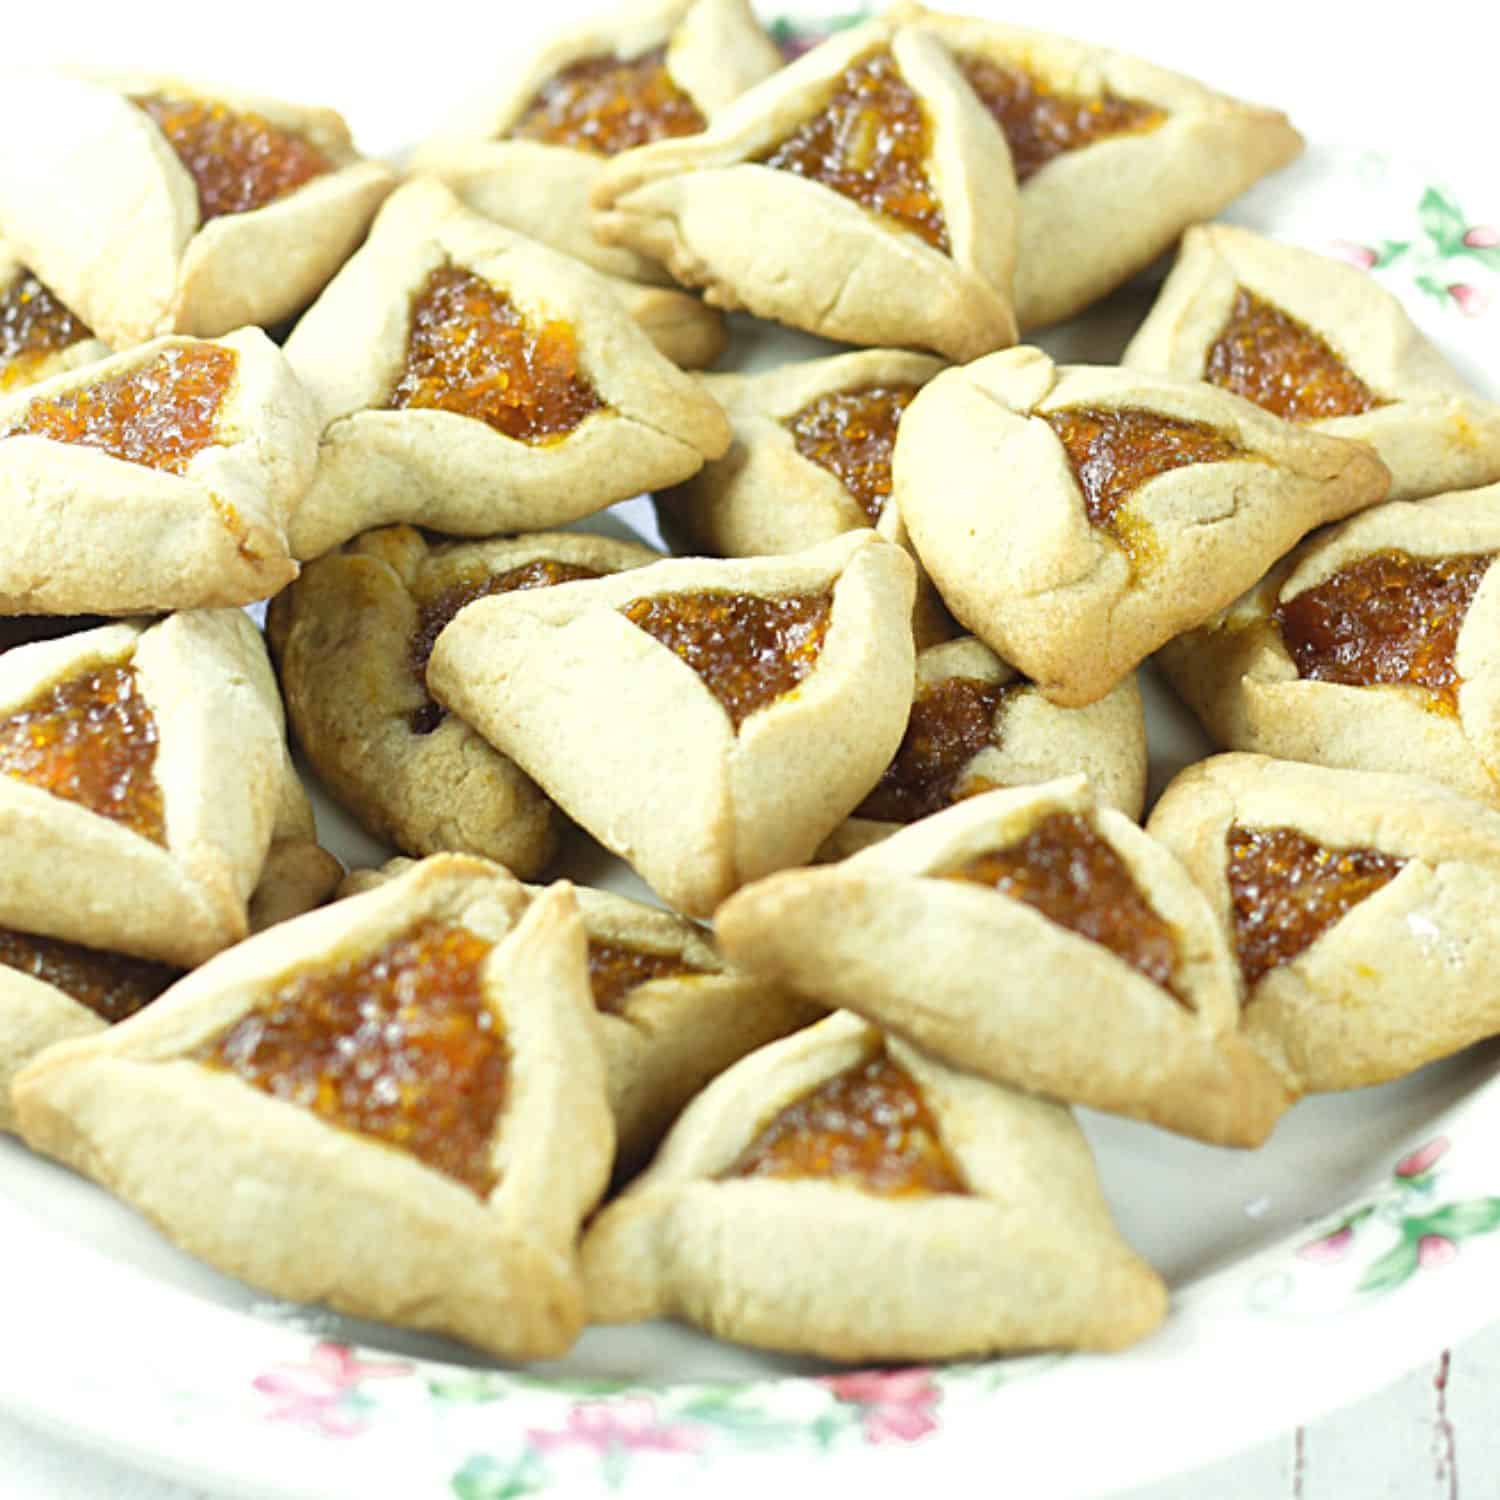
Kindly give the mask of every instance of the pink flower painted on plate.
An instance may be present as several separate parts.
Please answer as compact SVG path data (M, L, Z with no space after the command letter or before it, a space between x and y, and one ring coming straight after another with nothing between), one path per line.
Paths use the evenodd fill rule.
M532 1445L543 1453L571 1447L587 1448L601 1457L622 1450L634 1452L697 1452L704 1444L704 1435L694 1426L659 1422L653 1400L645 1397L632 1397L615 1400L580 1401L571 1407L562 1429L529 1429L527 1436Z
M1412 1151L1399 1162L1394 1169L1394 1175L1399 1178L1412 1178L1426 1174L1450 1149L1451 1142L1447 1136L1440 1136Z
M1462 242L1466 247L1483 249L1500 247L1500 227L1493 225L1476 225L1469 228L1464 235Z
M1448 294L1467 317L1478 317L1488 310L1490 303L1489 295L1481 289L1470 284L1454 283L1447 287Z
M265 1418L308 1428L324 1436L344 1438L359 1435L369 1424L357 1406L356 1391L365 1380L410 1375L413 1366L397 1362L366 1362L357 1360L346 1346L325 1342L316 1345L307 1363L280 1366L252 1380L252 1387L275 1403Z
M1298 1258L1318 1264L1333 1264L1339 1262L1347 1255L1354 1238L1354 1228L1350 1225L1346 1225L1333 1233L1302 1245L1296 1252Z
M914 1367L900 1370L870 1370L823 1378L821 1383L840 1400L861 1406L862 1433L868 1443L912 1443L936 1431L939 1425L934 1411L941 1395L927 1368Z
M1370 270L1375 266L1379 257L1373 248L1359 243L1341 239L1330 241L1327 248L1331 255L1363 270Z
M1458 1256L1458 1245L1451 1239L1445 1236L1436 1234L1428 1234L1421 1237L1418 1243L1418 1265L1424 1269L1437 1269L1450 1263Z

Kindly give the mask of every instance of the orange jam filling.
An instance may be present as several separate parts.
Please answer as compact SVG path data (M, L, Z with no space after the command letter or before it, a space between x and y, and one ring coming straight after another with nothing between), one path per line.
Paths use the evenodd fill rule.
M593 1000L600 1011L612 1014L619 1013L630 994L641 985L656 979L699 974L705 972L688 964L680 954L653 952L591 936L588 943L588 966Z
M145 362L127 370L56 395L35 399L0 437L31 435L101 450L110 457L180 475L195 455L216 442L215 427L219 411L236 372L235 352L211 343L167 347Z
M1171 991L1179 956L1176 934L1145 898L1119 854L1080 814L1054 813L1043 819L1026 837L1011 847L978 856L946 877L991 886L1012 899L1026 903L1066 929L1103 946L1153 982Z
M1247 986L1253 988L1265 974L1297 957L1350 910L1394 879L1408 861L1365 848L1329 849L1292 828L1248 829L1235 825L1228 831L1226 872L1231 898L1235 946Z
M673 651L695 671L727 711L736 729L754 712L793 690L813 670L822 647L833 602L829 594L766 597L713 592L657 596L635 600L622 609L627 619Z
M1061 441L1084 496L1088 521L1112 535L1133 560L1143 560L1150 543L1143 524L1121 511L1135 491L1149 480L1177 468L1249 457L1236 443L1207 425L1139 408L1065 408L1040 414Z
M608 156L662 139L699 133L708 123L689 95L676 84L666 66L665 45L628 60L608 56L589 58L566 67L542 86L508 134L510 138L528 139Z
M550 586L565 582L597 578L601 575L594 569L541 557L497 575L485 575L453 583L431 598L419 600L418 624L408 643L408 660L415 679L425 690L427 666L438 636L464 606L491 595ZM430 698L410 716L411 732L421 735L433 732L446 716L447 710Z
M1155 106L1107 93L1092 96L1054 89L1026 69L971 55L959 59L961 70L978 97L1006 136L1018 184L1023 183L1056 157L1113 135L1147 133L1164 123L1167 113Z
M1240 287L1227 322L1206 354L1203 380L1247 399L1287 421L1303 422L1364 413L1386 404L1349 370L1332 348L1317 334L1269 302Z
M891 458L900 419L919 389L916 385L870 387L821 396L786 421L799 453L834 475L864 511L871 525L878 522L892 491Z
M604 404L580 367L577 335L571 324L554 318L533 329L504 292L470 272L447 264L435 270L414 299L405 366L389 401L390 408L436 408L475 418L511 438L534 444L558 441Z
M1406 684L1424 689L1438 710L1456 714L1461 681L1455 661L1458 635L1476 593L1492 561L1493 554L1426 560L1395 550L1370 554L1278 606L1273 618L1301 678L1355 686Z
M194 1058L230 1071L265 1092L309 1110L331 1124L402 1150L485 1198L497 1183L492 1137L506 1093L510 1057L501 1022L483 994L481 971L493 945L462 927L428 919L369 954L310 970L286 981L228 1030L197 1049Z
M827 105L759 160L762 164L816 181L915 234L942 252L951 250L945 216L928 171L932 131L920 101L902 77L890 52L882 48L857 61L838 79Z
M0 964L56 987L112 1025L140 1011L180 978L184 971L153 962L0 927Z
M0 295L0 391L22 383L48 358L81 341L92 337L91 330L53 295L51 291L33 275L27 272L14 278Z
M922 689L914 701L908 726L896 756L872 792L856 811L855 817L905 824L926 817L975 792L992 789L995 784L978 777L973 788L966 786L964 774L975 755L998 740L997 716L1012 687L968 677L945 678Z
M332 170L330 159L308 141L276 126L255 112L234 110L211 100L148 96L132 101L154 121L196 185L201 221L254 210L285 196L308 181Z
M766 1124L721 1178L752 1177L825 1180L886 1197L967 1193L967 1187L942 1142L935 1121L912 1077L884 1053L835 1075L781 1110Z
M119 823L155 843L166 845L163 796L155 775L158 734L154 715L142 696L132 667L113 665L94 668L44 691L0 722L0 771Z

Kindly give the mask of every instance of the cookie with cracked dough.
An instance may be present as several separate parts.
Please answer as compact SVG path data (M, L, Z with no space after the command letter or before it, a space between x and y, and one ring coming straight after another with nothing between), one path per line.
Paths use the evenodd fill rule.
M426 663L439 633L461 610L480 597L604 576L659 561L661 554L641 545L583 533L548 533L470 541L431 541L413 527L398 525L373 531L308 565L296 583L271 602L266 631L278 666L290 724L313 768L336 799L376 838L415 856L450 850L490 857L523 878L536 875L555 853L559 819L545 795L517 766L429 696Z
M574 891L588 939L589 979L617 1138L614 1178L622 1181L643 1166L683 1107L709 1082L743 1056L824 1016L826 1010L726 964L701 925L608 891L579 887ZM345 881L340 894L358 894L410 868L411 861L397 859L378 870L355 870Z
M636 869L670 907L704 918L736 887L769 871L805 862L875 784L900 742L911 700L914 655L910 619L915 573L907 553L866 529L792 556L744 560L674 559L598 581L483 599L467 607L439 636L427 672L433 694L527 772L565 813Z
M1476 490L1380 506L1309 539L1227 609L1161 649L1156 659L1168 679L1219 747L1348 769L1418 775L1493 806L1500 806L1500 575L1490 567L1500 549L1500 483Z
M697 134L727 103L783 66L780 54L745 0L636 0L559 32L539 47L506 57L499 73L413 154L415 169L442 179L473 209L610 275L644 283L671 283L661 264L624 247L602 245L590 228L589 196L610 159L655 141Z
M1296 1094L1363 1087L1392 1080L1500 1031L1500 1005L1493 979L1500 953L1492 915L1500 901L1500 812L1415 777L1337 770L1243 754L1228 754L1194 765L1171 782L1152 814L1147 830L1176 853L1205 893L1234 950L1244 983L1243 1031Z
M297 515L292 545L299 558L310 559L369 529L401 520L458 536L556 528L645 490L680 482L727 448L731 431L716 402L653 347L598 273L474 213L437 181L419 178L403 186L383 207L367 241L299 322L286 343L286 356L317 407L321 437L315 480Z
M309 303L358 244L396 179L389 166L359 157L343 119L335 112L156 74L115 71L80 77L39 71L13 79L0 104L0 124L28 147L0 161L0 222L26 264L107 343L120 349L174 332L213 338L245 325L280 323Z
M1122 1349L1150 1333L1164 1318L1168 1297L1161 1279L1120 1237L1105 1202L1085 1140L1067 1108L959 1071L844 1012L747 1057L709 1086L685 1111L650 1168L592 1221L581 1251L591 1322L621 1323L674 1315L733 1342L845 1361L942 1359L1041 1348Z
M20 260L13 247L0 235L0 392L9 392L104 357L112 351Z
M184 1250L270 1294L456 1336L505 1358L536 1358L563 1353L582 1328L584 1307L574 1248L582 1220L605 1190L614 1140L587 986L584 935L570 887L560 883L530 902L520 884L482 861L442 855L383 887L287 923L206 964L141 1013L98 1035L54 1047L22 1073L12 1090L16 1123L27 1144L85 1173L146 1215Z
M251 901L273 872L282 889L264 891L264 920L309 898L286 891L332 887L338 868L314 843L311 813L287 755L282 707L261 634L242 610L180 612L158 622L123 622L11 649L0 657L0 826L10 855L0 873L0 923L24 931L189 968L243 938L251 928Z
M1010 295L1015 260L1016 200L1005 140L938 41L909 28L878 20L834 36L731 103L697 136L646 145L611 161L594 187L594 233L607 244L623 245L665 265L681 283L702 287L711 305L748 311L832 339L866 346L919 348L962 361L1015 342L1016 330Z
M836 865L782 872L743 888L714 914L716 934L730 961L824 1003L844 1006L947 1063L1012 1087L1140 1119L1214 1144L1247 1147L1261 1144L1292 1100L1277 1076L1241 1034L1237 986L1229 950L1205 898L1170 852L1096 797L1084 776L982 794L910 826Z
M1139 822L1145 803L1148 763L1144 709L1135 673L1125 678L1103 700L1079 709L1059 708L973 636L920 650L916 660L916 687L909 722L898 752L871 793L819 851L819 860L840 860L956 803L995 789L1046 782L1074 773L1086 774L1100 802Z
M1303 149L1302 139L1281 112L1235 99L1136 57L1059 35L902 4L891 15L942 41L978 98L1005 134L1019 189L1019 223L1014 292L1017 317L1023 332L1072 317L1168 251L1186 226L1213 217L1260 178L1292 161Z
M281 351L258 328L245 328L216 341L169 337L59 374L0 399L0 500L7 522L0 548L0 611L9 614L122 614L241 605L265 598L296 576L287 530L313 474L317 447L315 415Z
M904 416L894 459L895 497L916 552L955 617L1058 704L1075 707L1095 701L1158 647L1227 605L1311 529L1379 502L1389 481L1385 467L1365 444L1301 429L1240 398L1203 384L1105 367L1056 365L1044 352L1026 346L944 373L925 386Z
M1157 301L1121 358L1126 367L1208 382L1313 430L1369 442L1392 473L1389 500L1411 500L1500 481L1500 405L1481 399L1413 322L1397 298L1362 270L1306 249L1269 239L1237 226L1209 224L1190 228Z

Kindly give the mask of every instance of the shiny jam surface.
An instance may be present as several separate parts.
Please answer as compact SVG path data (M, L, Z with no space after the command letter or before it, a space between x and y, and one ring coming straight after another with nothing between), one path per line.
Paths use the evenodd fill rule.
M159 996L185 972L162 964L0 927L0 964L52 985L112 1024L130 1017Z
M1300 422L1364 413L1386 404L1355 376L1320 336L1272 304L1241 287L1238 291L1228 320L1206 355L1203 379L1244 398L1285 419Z
M729 714L737 730L752 713L793 690L813 669L824 641L832 603L831 594L767 597L714 592L656 596L632 601L622 611L630 621L672 650L698 674Z
M763 164L817 181L915 234L940 251L950 251L945 215L928 172L932 133L920 101L903 79L888 49L869 53L844 72L826 106L760 159Z
M924 688L915 698L908 726L896 756L874 789L856 811L855 817L905 824L933 814L970 793L962 779L967 766L982 749L998 741L996 717L1011 687L974 678L958 677L944 679ZM994 784L984 780L973 790L989 790Z
M155 774L158 735L154 715L141 694L133 668L113 665L98 667L47 689L0 722L0 773L19 779L112 820L157 843L165 845L163 795Z
M367 955L303 973L285 983L225 1032L198 1048L195 1058L229 1070L264 1091L314 1112L329 1123L396 1147L485 1197L497 1183L491 1139L506 1092L509 1055L501 1024L481 989L481 969L493 945L464 928L428 919Z
M1399 551L1383 551L1366 556L1278 606L1273 618L1301 678L1350 685L1412 684L1425 690L1438 710L1456 714L1460 681L1455 659L1457 638L1469 608L1494 556L1490 554L1423 560Z
M591 936L588 943L588 968L593 1000L600 1011L613 1014L618 1013L631 993L640 986L652 980L704 972L688 964L680 954L651 952L629 945Z
M157 124L197 187L201 221L254 210L280 198L314 178L333 170L329 159L307 140L281 129L254 112L233 110L212 100L146 96L133 101Z
M607 56L586 59L568 66L543 85L508 135L608 156L659 140L701 132L708 123L689 95L677 86L666 66L664 45L630 60Z
M393 408L436 408L475 418L512 438L534 444L559 440L604 404L580 368L578 340L571 324L552 319L533 329L503 292L467 270L447 264L435 270L413 300L406 364L388 403Z
M898 423L919 388L913 385L875 386L821 396L786 421L800 454L832 473L859 504L873 526L879 519L892 492L891 461Z
M1054 813L1042 820L1025 838L1010 847L979 856L947 876L989 886L1036 909L1056 923L1103 946L1157 984L1170 990L1179 958L1175 933L1143 896L1120 856L1080 814Z
M886 1197L967 1193L967 1188L941 1140L936 1124L911 1075L883 1054L834 1076L775 1114L721 1177L820 1178Z
M61 394L35 399L0 437L28 435L95 448L114 458L181 475L194 455L216 442L215 427L219 411L236 371L234 351L208 343L168 347L141 365Z
M15 278L0 295L0 391L26 380L31 372L50 356L92 336L91 330L55 297L50 290L33 275L27 272Z
M478 599L501 593L539 588L565 582L597 578L599 574L593 569L548 558L538 558L498 575L483 575L452 584L431 598L419 600L418 625L408 644L408 661L417 681L425 690L427 665L438 636L462 608ZM433 732L446 716L446 709L430 698L410 716L413 733L424 734Z
M1018 183L1024 183L1056 157L1113 135L1150 132L1165 121L1166 113L1155 106L1108 93L1087 96L1054 89L1026 69L971 55L958 59L963 74L1006 137Z
M1227 877L1231 898L1235 945L1246 984L1252 987L1267 973L1297 957L1340 918L1395 877L1408 861L1370 849L1329 849L1292 828L1250 829L1235 825L1227 833Z

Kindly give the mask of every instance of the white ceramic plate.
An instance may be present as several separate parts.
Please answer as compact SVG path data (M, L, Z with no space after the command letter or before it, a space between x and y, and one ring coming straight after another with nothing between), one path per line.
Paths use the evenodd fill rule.
M1084 1117L1123 1231L1169 1277L1175 1296L1167 1327L1132 1352L835 1375L737 1350L668 1325L589 1332L564 1362L508 1373L455 1346L264 1299L173 1250L140 1219L89 1184L0 1139L0 1405L76 1439L216 1490L293 1495L505 1500L530 1494L745 1492L833 1484L887 1496L940 1482L950 1493L996 1494L999 1484L1030 1499L1108 1493L1201 1463L1375 1388L1439 1347L1500 1315L1500 1172L1491 1143L1500 1137L1500 1046L1489 1044L1392 1086L1302 1102L1258 1153L1217 1151L1120 1119ZM1323 146L1240 202L1227 218L1368 266L1482 390L1500 396L1500 204L1491 179L1372 151ZM1149 278L1039 341L1060 358L1112 361L1150 302ZM1148 681L1154 790L1206 746L1171 697ZM394 133L366 141L377 149L399 145L427 119L395 101L381 113L370 86L342 103L359 126L379 117ZM768 365L813 349L812 341L745 325L731 362ZM565 858L565 873L640 893L640 886L582 839ZM381 853L325 802L319 807L329 845L349 861L369 864ZM254 79L269 91L316 93L311 83L263 68ZM534 31L585 5L567 0L514 25ZM650 508L633 501L616 515L651 536Z

